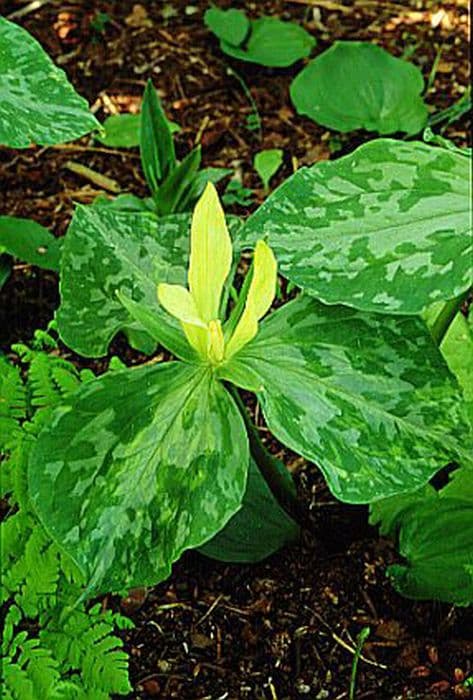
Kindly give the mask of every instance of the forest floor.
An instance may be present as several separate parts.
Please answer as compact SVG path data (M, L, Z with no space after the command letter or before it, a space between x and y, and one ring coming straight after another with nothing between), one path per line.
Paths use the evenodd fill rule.
M148 591L136 591L123 601L105 599L104 605L118 606L135 620L136 628L123 634L131 658L132 698L163 698L223 700L348 699L356 639L363 626L372 630L363 648L356 681L356 699L470 698L463 681L473 674L473 611L437 603L408 601L395 593L384 571L397 557L394 546L369 526L367 509L335 502L317 468L272 442L270 446L294 473L301 499L310 512L315 531L303 534L301 541L255 566L240 566L218 563L192 552L181 558L169 580ZM282 70L273 70L228 59L201 20L208 3L197 0L114 2L110 0L54 0L13 19L29 30L64 70L101 120L111 113L139 111L145 81L151 77L159 91L169 117L182 126L177 138L178 156L200 141L205 165L233 168L242 184L254 191L254 203L248 207L235 206L229 211L244 216L263 200L261 185L252 165L255 153L266 148L284 149L284 163L272 184L277 185L298 167L346 154L374 135L358 132L341 136L295 114L287 88L301 64ZM338 39L372 41L420 66L427 84L426 99L434 111L450 106L461 97L468 82L468 2L341 0L232 2L255 16L265 13L300 22L317 38L316 54ZM117 181L122 189L144 197L146 188L137 150L107 150L89 136L73 144L20 151L0 149L0 213L36 219L59 236L65 233L75 202L90 203L102 190L69 170L68 161L79 162ZM11 343L31 340L35 328L45 328L59 302L56 275L19 263L0 294L0 347L8 353ZM460 145L467 143L469 122L464 116L443 133ZM63 349L64 356L100 372L106 370L108 359L92 362ZM128 351L123 340L116 340L111 350L130 364L142 358ZM25 2L0 0L0 13L7 17L25 8Z

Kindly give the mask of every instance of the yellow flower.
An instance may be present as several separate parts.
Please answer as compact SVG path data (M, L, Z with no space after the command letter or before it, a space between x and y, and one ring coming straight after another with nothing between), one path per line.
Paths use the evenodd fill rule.
M188 289L181 285L158 284L158 298L161 304L168 312L179 320L189 343L203 359L214 365L220 364L236 353L256 335L259 321L270 308L275 294L277 271L276 261L270 247L262 239L256 243L253 265L253 273L244 309L231 337L225 342L219 313L223 289L231 268L232 256L232 245L225 221L224 213L214 186L209 182L194 211L191 228L190 258L188 276Z

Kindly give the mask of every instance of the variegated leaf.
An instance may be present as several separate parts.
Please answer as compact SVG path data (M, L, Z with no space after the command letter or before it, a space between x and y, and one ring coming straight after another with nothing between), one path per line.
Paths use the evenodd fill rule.
M235 356L222 371L222 377L257 393L269 428L280 441L321 468L333 493L343 501L355 503L371 502L394 494L412 490L425 484L434 473L451 459L469 454L471 432L455 381L448 371L423 322L417 318L386 316L361 312L344 307L328 307L304 295L277 311L263 323L258 336Z
M309 293L329 304L340 303L364 310L404 314L417 313L433 302L455 298L471 285L473 261L469 159L463 155L421 143L378 139L365 144L346 157L301 169L281 185L247 221L241 232L242 245L252 246L258 238L266 236L277 257L282 274Z
M56 67L39 43L23 28L1 17L0 19L0 144L15 148L25 148L32 144L49 145L73 140L95 129L102 128L90 111L86 100L78 95L68 80L64 71Z
M63 341L76 352L89 357L106 355L110 341L119 331L129 327L141 330L142 326L135 321L119 299L117 292L124 293L134 301L139 303L165 324L171 324L173 320L159 307L156 290L158 282L185 284L187 269L190 219L188 215L176 215L159 220L153 214L120 212L113 209L78 206L65 238L61 267L61 305L57 313L58 329Z
M47 531L69 553L86 575L89 594L153 584L168 576L172 564L186 548L200 546L221 529L239 508L245 491L249 456L247 438L242 418L232 398L208 369L179 363L167 363L108 374L83 386L55 412L49 425L40 434L29 462L29 482L32 501Z

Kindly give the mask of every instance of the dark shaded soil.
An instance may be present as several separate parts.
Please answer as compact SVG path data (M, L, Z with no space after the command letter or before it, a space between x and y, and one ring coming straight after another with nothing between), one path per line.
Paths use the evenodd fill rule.
M306 697L315 700L348 698L354 648L359 630L368 625L372 631L364 647L357 678L357 698L470 698L462 681L473 674L473 612L439 604L408 601L396 595L385 575L386 566L396 558L394 546L368 526L366 509L335 503L316 468L287 453L280 453L296 476L301 499L310 511L316 533L305 533L301 542L256 566L226 566L190 552L176 565L171 579L145 594L138 590L120 604L133 617L137 629L125 634L136 698L254 699L279 700ZM113 112L138 110L145 81L150 76L158 87L168 114L183 127L176 139L181 156L200 140L206 165L234 168L245 186L256 190L255 205L264 197L252 165L254 154L264 148L284 148L285 162L272 185L288 177L296 167L347 153L372 135L364 133L338 135L294 114L287 89L299 66L277 71L226 59L202 22L205 1L142 2L137 10L132 2L57 0L18 18L65 70L78 90L89 99L99 119ZM318 38L317 53L328 47L336 38L376 41L397 56L409 56L422 69L427 82L437 56L437 69L426 95L433 110L444 109L460 98L468 81L467 46L467 3L336 1L276 0L258 3L232 2L255 16L265 13L299 21ZM68 160L79 162L118 181L122 189L142 196L147 193L136 150L114 152L86 138L67 146L19 151L0 149L0 213L33 218L60 236L66 231L74 202L90 202L102 190L65 168ZM35 328L45 328L58 304L57 276L19 263L0 294L0 346L7 351L11 343L30 339ZM446 129L445 136L464 146L470 124L466 116ZM129 362L140 361L119 338L111 349ZM25 6L24 2L0 1L0 13L7 16ZM105 370L108 361L89 362L63 351L80 365ZM98 11L111 17L102 33L92 28ZM261 130L247 128L256 113L241 80L256 103ZM243 215L249 210L236 206L234 212Z

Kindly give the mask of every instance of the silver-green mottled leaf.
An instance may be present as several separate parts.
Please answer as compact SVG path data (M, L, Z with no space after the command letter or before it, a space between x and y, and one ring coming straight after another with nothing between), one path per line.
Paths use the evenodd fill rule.
M107 208L78 206L65 238L61 267L61 305L57 313L58 330L64 342L79 354L92 357L106 354L110 342L117 332L127 327L144 330L130 315L117 296L119 290L136 302L141 302L168 326L173 322L158 304L156 288L158 282L185 283L187 271L190 220L188 215L172 216L160 220L151 214L122 212Z
M309 293L329 304L340 303L364 310L404 314L417 313L433 302L456 297L471 285L473 273L473 238L471 232L471 199L469 171L469 159L461 155L417 142L407 143L386 139L368 142L346 157L299 170L281 185L247 221L241 231L241 243L250 246L265 235L277 257L283 275Z
M473 426L473 329L467 319L459 312L449 328L445 336L441 345L441 351L449 367L457 378L459 383L462 388L468 411ZM470 317L473 312L470 310Z
M425 86L421 71L414 65L391 55L379 46L368 42L346 41L337 41L325 51L310 62L294 79L290 87L291 98L298 112L327 127L346 132L361 128L383 134L389 134L399 131L415 135L426 125L428 112L421 95Z
M412 317L383 316L355 311L345 307L327 307L309 297L300 297L274 313L264 322L258 335L233 358L222 371L222 377L257 393L269 428L277 439L321 468L334 495L346 502L366 503L423 486L436 471L452 459L468 456L471 445L471 430L465 416L458 389L422 321Z
M87 595L154 584L168 576L172 564L186 548L200 546L222 528L240 506L244 494L249 459L246 433L242 418L233 400L208 369L179 363L166 363L161 365L114 372L82 387L54 413L50 423L40 434L29 462L29 482L32 501L47 531L73 558L87 576Z
M37 41L23 28L0 17L0 144L15 148L25 148L32 144L49 145L73 140L101 126L89 110L87 101L77 94L62 70L56 67Z

